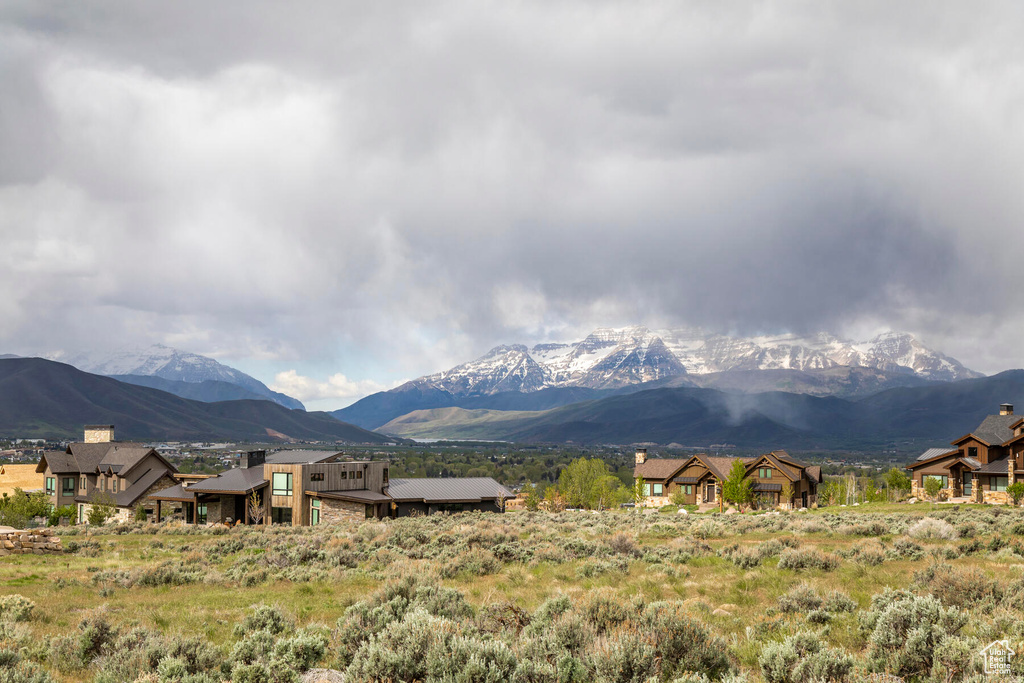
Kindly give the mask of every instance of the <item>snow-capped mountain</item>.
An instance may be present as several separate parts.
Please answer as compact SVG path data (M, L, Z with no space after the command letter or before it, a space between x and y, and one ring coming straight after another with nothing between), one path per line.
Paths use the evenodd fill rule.
M498 346L478 359L417 380L413 384L444 390L455 396L480 396L512 391L527 393L550 387L579 387L609 389L674 377L742 370L784 370L817 371L844 366L870 368L893 374L907 373L928 380L949 381L982 376L951 358L924 346L912 334L888 332L868 341L853 341L826 334L803 337L788 335L743 338L707 333L697 328L652 331L640 326L619 329L599 328L579 342L540 344L531 348L522 345Z
M260 381L234 368L222 364L211 358L157 344L143 348L126 348L111 352L83 352L71 355L57 354L51 355L49 359L66 363L86 372L114 377L130 375L135 376L149 376L192 384L210 381L224 382L236 385L291 409L304 409L302 403L295 399L271 390Z

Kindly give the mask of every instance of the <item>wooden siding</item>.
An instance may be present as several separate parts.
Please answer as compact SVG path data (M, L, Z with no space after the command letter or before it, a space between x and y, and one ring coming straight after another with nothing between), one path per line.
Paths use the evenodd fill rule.
M271 518L271 507L291 508L293 526L308 526L310 522L310 512L309 497L305 495L304 491L340 491L367 490L379 493L384 491L384 474L390 463L382 462L332 462L309 464L265 464L265 477L270 483L266 491L265 500L270 501L265 512L268 522ZM293 473L292 496L281 496L273 495L273 472ZM323 479L318 481L311 480L314 473L323 473Z

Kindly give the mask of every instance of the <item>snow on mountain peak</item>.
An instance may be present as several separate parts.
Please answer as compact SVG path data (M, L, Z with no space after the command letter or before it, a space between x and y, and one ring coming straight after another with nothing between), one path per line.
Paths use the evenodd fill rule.
M925 347L910 333L885 332L868 341L856 342L823 332L806 336L786 334L739 337L710 333L695 327L653 331L641 325L619 328L598 328L576 343L541 343L529 349L522 345L500 345L474 361L420 379L458 394L488 394L500 391L533 391L550 387L569 386L612 388L687 374L696 375L734 370L823 370L839 366L867 367L890 372L912 372L922 377L937 380L951 380L979 376L956 361Z

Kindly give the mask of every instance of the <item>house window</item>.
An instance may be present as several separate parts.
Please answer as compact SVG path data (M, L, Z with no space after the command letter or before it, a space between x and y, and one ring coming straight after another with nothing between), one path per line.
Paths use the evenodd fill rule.
M279 496L291 496L293 493L293 474L284 472L274 472L272 475L272 495Z
M652 492L654 496L663 496L663 484L652 484Z
M111 481L111 492L116 494L118 491L118 480L115 476Z
M651 494L651 484L645 482L644 487L644 495L648 498Z
M272 507L272 523L275 524L292 525L292 509L289 507Z
M374 505L370 504L365 504L365 519L373 519L375 516Z
M321 501L318 499L313 499L311 502L311 508L310 521L311 527L320 524Z
M939 480L943 489L948 488L948 477L945 475L924 475L922 480L922 484L926 483L928 479L935 479Z
M45 477L45 490L47 495L53 495L56 490L56 477Z
M75 477L66 477L62 479L62 496L73 496L75 492Z
M967 496L971 495L972 491L973 475L969 472L963 472L963 495Z
M990 484L990 490L994 492L1005 492L1008 484L1008 476L995 476L989 478Z
M82 475L80 479L80 490L84 492L86 489L87 483L87 479L85 475Z
M101 477L99 478L100 490L102 491L106 491L106 479L105 477Z
M310 474L310 481L324 481L324 472L315 472Z
M348 478L348 472L347 470L343 470L341 473L341 479L345 480L346 479Z
M759 468L759 478L770 478L773 476L773 472L772 468L768 467Z
M355 472L357 480L358 479L362 479L363 478L363 474L362 470L358 470Z
M968 457L975 459L979 458L978 457L978 447L968 447L967 451Z
M688 485L680 485L680 489L683 494L687 495L691 495L693 492L693 485L686 484Z
M383 471L383 483L387 484L389 480L389 472L388 468L384 468Z
M202 503L197 505L197 524L207 524L207 504Z

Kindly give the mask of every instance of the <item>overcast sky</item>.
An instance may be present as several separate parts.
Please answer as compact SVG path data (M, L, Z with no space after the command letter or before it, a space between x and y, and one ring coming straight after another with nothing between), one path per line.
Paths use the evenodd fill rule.
M739 333L831 331L855 336L889 328L908 331L983 373L1021 366L1024 331L1024 5L1018 2L494 2L134 2L0 0L0 353L37 354L160 343L215 357L311 404L337 408L366 393L473 358L497 343L574 339L600 325L700 326Z

